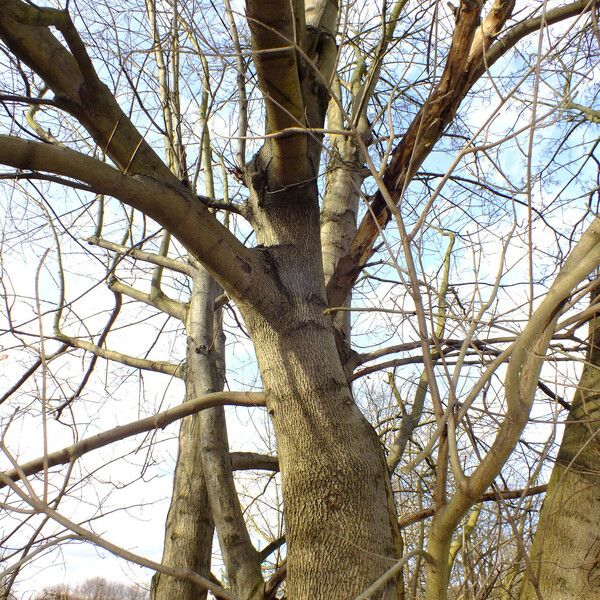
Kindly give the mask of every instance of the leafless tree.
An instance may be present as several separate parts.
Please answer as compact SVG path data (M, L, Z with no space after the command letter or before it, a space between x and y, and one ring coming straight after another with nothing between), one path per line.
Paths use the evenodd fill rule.
M38 6L18 0L0 0L0 32L5 70L0 98L6 108L0 144L6 204L2 241L6 350L29 358L25 372L14 375L3 396L3 507L10 521L5 540L20 539L4 556L10 584L29 561L60 544L82 540L154 570L153 598L278 598L508 598L523 580L540 597L542 573L528 551L562 409L575 410L568 399L588 344L580 329L597 314L584 300L597 283L589 278L600 263L596 108L598 28L596 2L534 2L462 0L458 6L400 1L379 6L331 2L247 1L242 15L237 6L187 2ZM114 461L134 463L138 485L154 461L161 428L183 418L162 562L151 560L94 528L111 509L102 497L84 517L70 515L75 497ZM106 365L105 399L126 403L129 377L136 373L140 387L162 390L157 377L179 381L183 403L152 414L142 393L133 409L144 414L112 430L84 432L104 409L99 364ZM239 453L229 449L224 405L265 408L271 425L259 426L265 452ZM37 419L41 439L40 458L22 459L13 433ZM251 339L257 367L245 373L236 352ZM30 261L25 284L18 280L13 255L24 248ZM225 576L211 573L214 531ZM53 450L58 425L69 430L72 444ZM102 447L116 454L95 466L92 451ZM129 438L150 435L137 443L145 458L137 462ZM233 473L247 469L262 473L245 483ZM596 437L586 429L581 451Z
M46 588L36 596L36 600L146 600L148 596L145 591L133 586L109 581L101 577L94 577L83 582L77 586L59 585Z

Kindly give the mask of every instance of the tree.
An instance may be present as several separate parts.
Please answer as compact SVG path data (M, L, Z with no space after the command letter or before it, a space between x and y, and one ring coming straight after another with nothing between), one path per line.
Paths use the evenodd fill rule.
M106 7L118 42L137 50L142 34L151 34L164 128L155 123L156 111L147 109L143 66L128 64L125 51L113 62L102 62L102 45L78 33L97 26L85 10L42 8L16 0L0 2L0 32L12 71L23 80L3 96L4 102L22 102L60 114L60 139L29 125L42 142L14 134L20 123L14 111L11 134L0 136L0 163L13 168L10 179L43 178L93 195L104 209L104 195L119 200L166 230L163 246L152 256L113 242L111 252L148 259L157 266L151 293L137 298L184 322L188 342L185 378L187 405L160 418L180 418L209 407L184 423L167 539L173 539L193 504L194 529L187 527L180 546L166 550L163 563L144 563L160 571L154 592L186 580L225 599L232 594L211 580L208 562L214 520L231 588L238 598L274 597L283 571L264 584L260 555L252 546L234 490L221 404L266 405L275 433L284 504L286 549L285 592L288 598L404 597L403 570L426 564L426 599L447 598L451 584L453 535L463 519L490 489L502 499L496 482L526 428L547 351L560 328L581 321L578 315L558 321L600 259L600 223L586 213L569 227L578 238L538 302L545 280L535 268L534 234L537 223L532 165L535 132L558 112L555 93L560 78L552 62L574 40L593 45L594 4L580 1L549 7L540 2L525 15L511 2L464 1L448 16L436 4L413 7L403 0L372 14L331 2L246 2L245 19L253 57L248 65L233 12L225 3L233 52L200 35L193 19L199 6L174 3L165 8L169 25L165 45L155 3L146 4L151 28L132 31L128 16ZM195 136L184 130L179 83L182 30L206 73L206 47L225 54L223 63L235 76L239 140L230 174L242 180L244 202L217 201L214 187L200 196L186 155ZM423 363L410 413L392 374L389 391L399 402L398 428L388 457L350 386L364 364L393 353L420 350L411 361ZM398 523L390 474L418 441L426 401L434 423L424 447L407 463L413 469L426 459L433 506L426 547L405 553ZM391 273L405 286L404 302L382 310L411 318L398 345L360 354L351 346L351 299ZM218 285L241 314L255 348L263 389L259 397L222 393L219 347ZM489 279L475 268L468 305L448 283L456 228L465 248L472 244L466 223L494 223L495 216L515 226L498 235L497 272L485 301L478 290ZM525 194L524 254L528 262L526 324L499 338L496 305L510 243L519 219L505 216L518 209L519 193ZM21 500L80 537L117 552L111 544L68 519L19 479L77 457L84 446L4 472L2 482ZM524 187L512 183L494 150L522 136L529 138ZM502 418L490 411L475 428L469 420L470 406L487 393L498 375L504 375ZM177 269L193 281L186 303L169 301L160 287L162 268ZM56 330L55 340L142 369L149 364L108 353L104 334L91 344ZM493 131L493 118L508 103L518 111L523 101L529 119L501 132ZM498 96L498 107L479 124L468 113L490 86ZM485 202L465 204L465 216L443 188L451 180ZM451 240L439 277L427 277L428 252L442 243ZM169 235L189 254L192 269L169 262ZM508 53L537 31L539 43L533 59ZM569 96L587 80L577 58L569 63ZM118 95L121 76L127 81L132 103L142 111L130 115ZM160 159L146 126L166 141L167 162ZM229 229L214 211L238 214L245 224ZM408 48L418 46L424 58L414 73ZM156 428L159 418L132 425L130 433ZM515 209L498 208L498 200L515 196ZM177 376L177 367L155 363L153 369ZM137 294L111 279L115 294ZM514 69L506 81L496 74L501 67ZM392 266L371 274L379 259ZM56 321L60 327L65 300L60 300ZM205 110L201 146L208 142ZM177 504L187 495L191 503L180 512ZM247 77L258 86L247 97ZM177 597L194 597L188 585ZM383 233L392 219L398 232ZM419 588L419 566L410 586ZM44 368L49 359L42 350L39 363ZM522 313L511 305L513 323ZM485 334L482 320L493 312ZM166 55L173 74L166 79ZM50 101L36 91L50 89ZM103 445L106 435L86 447ZM264 113L251 112L258 100ZM217 514L227 499L227 514ZM98 235L91 242L108 246ZM553 92L543 98L540 86Z
M590 322L588 342L589 346L583 371L567 416L563 437L549 483L546 496L535 536L530 560L535 580L525 578L520 598L537 598L536 586L543 597L561 598L592 597L598 593L597 563L598 557L598 544L592 524L599 509L597 464L598 446L598 424L596 414L600 387L598 383L598 318L594 317ZM597 295L592 296L593 307Z
M129 586L109 581L100 577L96 577L87 580L76 586L59 585L46 588L36 596L36 600L146 600L147 594L142 590L134 586Z

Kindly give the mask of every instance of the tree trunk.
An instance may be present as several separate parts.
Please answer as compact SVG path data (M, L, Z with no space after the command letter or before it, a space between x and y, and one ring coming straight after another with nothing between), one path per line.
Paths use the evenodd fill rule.
M264 581L262 577L260 556L252 544L245 522L235 486L230 456L224 407L215 407L201 412L200 439L196 441L201 446L202 466L207 486L208 498L219 541L221 553L232 591L239 600L259 600L263 597ZM187 326L188 337L193 344L194 356L191 360L195 389L198 394L220 391L224 388L225 374L224 338L220 310L215 312L215 300L223 291L205 269L200 268L193 282L193 297L190 303L191 314Z
M163 562L171 566L192 569L204 577L209 577L212 548L215 525L232 590L240 600L255 600L262 598L264 585L259 554L252 545L244 521L233 479L224 411L223 407L214 407L184 419L181 429L172 500L165 528L165 542ZM186 381L186 400L208 393L222 391L224 384L224 343L220 315L215 315L215 299L222 291L205 269L199 267L194 277L185 327L187 336ZM207 594L190 583L162 575L156 575L153 587L153 600L202 600Z
M203 466L203 445L201 441L206 413L216 409L207 409L182 420L179 437L178 456L174 474L173 492L166 522L162 563L176 568L189 568L204 577L210 577L210 572L214 532L214 523L210 507L206 477ZM210 291L199 288L194 280L185 324L187 340L185 383L186 389L186 400L190 400L204 393L204 381L207 373L217 373L216 354L199 351L198 331L212 326L213 314L200 311L200 297ZM157 573L153 579L151 600L204 600L208 593L188 581ZM217 389L209 391L222 391L222 386Z
M563 438L547 491L534 540L530 559L533 572L544 600L567 600L600 598L600 536L597 529L600 519L600 317L590 321L589 346L587 360L567 418ZM519 600L538 600L538 594L526 573Z
M334 134L330 136L332 147L326 178L326 184L321 213L321 243L323 258L323 268L326 282L332 277L341 258L347 253L356 232L360 192L365 177L364 168L364 160L361 156L355 140L351 136ZM334 324L344 336L347 355L349 355L351 330L351 312L341 311L334 316ZM333 129L344 130L344 120L340 106L334 101L330 101L328 111L328 125ZM351 306L351 291L345 301L344 306ZM341 94L341 90L335 90Z
M275 429L282 482L288 554L287 597L294 600L347 600L358 595L393 565L400 555L400 541L383 448L374 430L356 406L337 351L332 320L324 311L326 304L320 244L317 190L314 184L275 193L263 189L258 192L256 225L264 259L277 279L281 294L275 304L265 304L260 312L241 300L239 304L254 341L269 412ZM392 581L376 598L396 599L396 584ZM269 220L261 220L259 210L268 206Z
M314 599L347 600L356 596L393 565L399 556L389 478L381 444L374 430L355 405L337 354L332 328L322 315L322 305L301 307L308 313L302 322L290 323L289 329L277 332L256 323L252 324L270 414L275 428L282 479L288 553L287 596L294 600ZM377 598L396 599L395 586L391 583Z
M165 536L162 563L177 568L188 568L205 577L209 577L210 569L214 526L210 511L205 479L202 464L202 448L199 443L202 413L198 413L183 420L180 427L178 457L175 471L172 498L165 526ZM189 581L158 573L153 576L151 595L153 600L204 600L208 593ZM191 398L189 385L185 397Z

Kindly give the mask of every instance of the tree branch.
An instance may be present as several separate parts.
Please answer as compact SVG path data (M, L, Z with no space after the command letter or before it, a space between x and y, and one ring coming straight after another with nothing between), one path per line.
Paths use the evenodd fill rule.
M108 241L104 239L93 236L85 240L90 244L119 254L125 256L130 256L135 259L161 266L192 277L196 269L188 263L182 260L178 260L148 252L136 247L130 247Z
M479 498L478 502L484 502L506 500L526 498L531 496L545 493L547 489L547 484L516 490L500 490L500 495L494 491L485 493ZM399 527L402 529L430 517L434 515L435 511L435 507L429 507L401 517L398 520Z
M299 69L297 48L305 49L306 37L304 3L296 0L247 0L246 5L246 14L251 33L255 66L266 107L266 134L278 133L289 129L308 126ZM301 131L267 139L261 153L268 155L269 164L268 175L278 187L292 185L305 180L311 176L308 156L307 133ZM294 168L289 168L292 163Z
M149 417L110 429L80 441L72 445L50 454L30 461L14 469L4 472L3 476L12 481L18 481L24 477L32 475L44 469L73 462L90 451L98 449L138 434L157 429L163 429L171 423L205 409L217 406L230 405L252 407L265 406L265 398L263 393L239 392L219 392L205 395ZM8 484L0 482L0 489Z
M94 343L90 342L66 335L62 333L57 333L54 338L74 348L78 348L86 351L106 360L113 361L137 369L152 371L169 375L173 377L183 378L182 365L172 363L164 361L159 361L140 358L129 355L113 350L103 348Z
M125 295L133 299L151 306L177 319L182 322L186 320L187 309L186 305L182 302L170 298L159 289L155 290L150 293L146 293L124 283L115 277L108 283L111 290Z
M473 472L466 480L466 484L457 489L451 500L436 515L432 524L432 536L441 547L448 541L461 518L491 484L514 449L528 421L541 368L561 310L574 290L600 263L600 218L596 218L587 229L568 257L546 295L513 346L505 377L506 414L488 452Z
M383 183L392 202L398 203L406 187L453 119L461 103L472 87L487 69L524 37L545 25L554 24L577 15L593 6L594 2L582 0L551 10L539 17L526 20L513 27L502 39L491 46L484 54L483 49L495 38L510 15L512 8L512 1L497 0L479 29L479 11L472 8L477 2L462 0L451 47L441 79L411 123L399 144L394 149L383 177ZM327 285L327 289L330 306L341 306L360 273L373 254L373 243L391 218L391 211L380 189L373 197L368 210L360 225L347 253L341 259Z
M482 4L474 0L462 0L461 5L445 67L440 79L427 100L414 118L401 141L394 149L383 177L383 183L392 201L397 205L404 190L448 125L453 119L460 104L470 88L468 84L468 73L464 65L464 57L468 55L479 23ZM348 251L340 260L333 275L326 286L330 306L342 305L362 269L373 254L373 243L391 218L391 211L383 193L380 189L372 199L369 209L360 224Z
M506 35L494 43L486 52L484 61L482 56L477 66L472 72L472 79L476 80L492 65L523 38L532 33L537 31L542 27L558 23L567 19L575 17L591 9L596 4L594 0L579 0L556 8L548 11L543 15L520 22L507 31ZM470 58L474 59L475 55Z
M28 141L12 136L0 135L0 163L20 169L48 172L72 178L87 183L98 193L109 195L141 211L171 232L188 250L191 254L203 263L230 294L260 307L270 300L280 296L256 253L239 242L189 190L182 186L172 186L165 182L146 175L128 176L107 164L70 149L37 142Z
M275 472L279 472L279 462L278 457L251 452L231 452L230 455L232 470L262 470Z
M178 569L156 562L134 553L112 543L95 533L81 526L50 507L47 503L34 495L27 494L16 485L13 481L0 472L0 487L7 486L24 501L31 506L34 511L39 514L45 514L57 523L76 534L79 538L89 541L95 545L103 548L114 555L151 569L174 577L178 577L192 581L203 589L210 590L218 598L225 600L237 600L230 592L206 578L196 573L191 569Z

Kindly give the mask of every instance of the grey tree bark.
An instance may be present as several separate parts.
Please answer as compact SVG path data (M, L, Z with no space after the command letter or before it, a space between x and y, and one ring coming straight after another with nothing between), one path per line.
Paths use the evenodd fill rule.
M165 535L162 559L162 563L179 568L189 568L206 577L210 572L214 526L209 504L205 478L202 463L202 447L200 443L203 413L199 412L182 420L179 435L178 456L175 470L171 502L165 526ZM173 598L184 600L203 600L207 595L206 590L200 589L191 582L157 573L153 578L151 593L153 600L169 600ZM192 379L186 379L186 399L192 399L197 394ZM192 346L191 339L188 346Z
M175 469L171 502L166 522L162 563L179 568L189 568L206 577L210 574L214 531L214 523L210 507L203 461L202 431L206 413L216 409L209 409L183 419L180 429L178 447L178 456ZM206 329L209 324L205 319L199 321L196 298L203 292L194 286L186 324L187 342L187 354L185 378L186 400L192 399L204 393L203 373L216 374L215 355L207 352L197 353L200 344L195 335L197 329ZM184 600L203 600L207 595L206 590L200 589L191 582L158 573L153 577L152 600L169 600L173 598ZM221 391L216 375L214 381L216 389L209 391ZM210 330L212 330L212 313L210 313Z
M200 437L195 443L201 447L202 469L206 481L210 511L215 522L220 548L232 590L240 600L257 600L263 597L264 581L262 577L260 556L252 544L244 519L235 486L229 449L225 412L222 406L209 409L201 412ZM194 356L188 356L189 364L194 364L193 371L188 374L198 395L222 390L225 382L225 349L221 309L215 310L215 300L223 291L206 270L201 267L193 281L194 293L190 304L187 331Z

